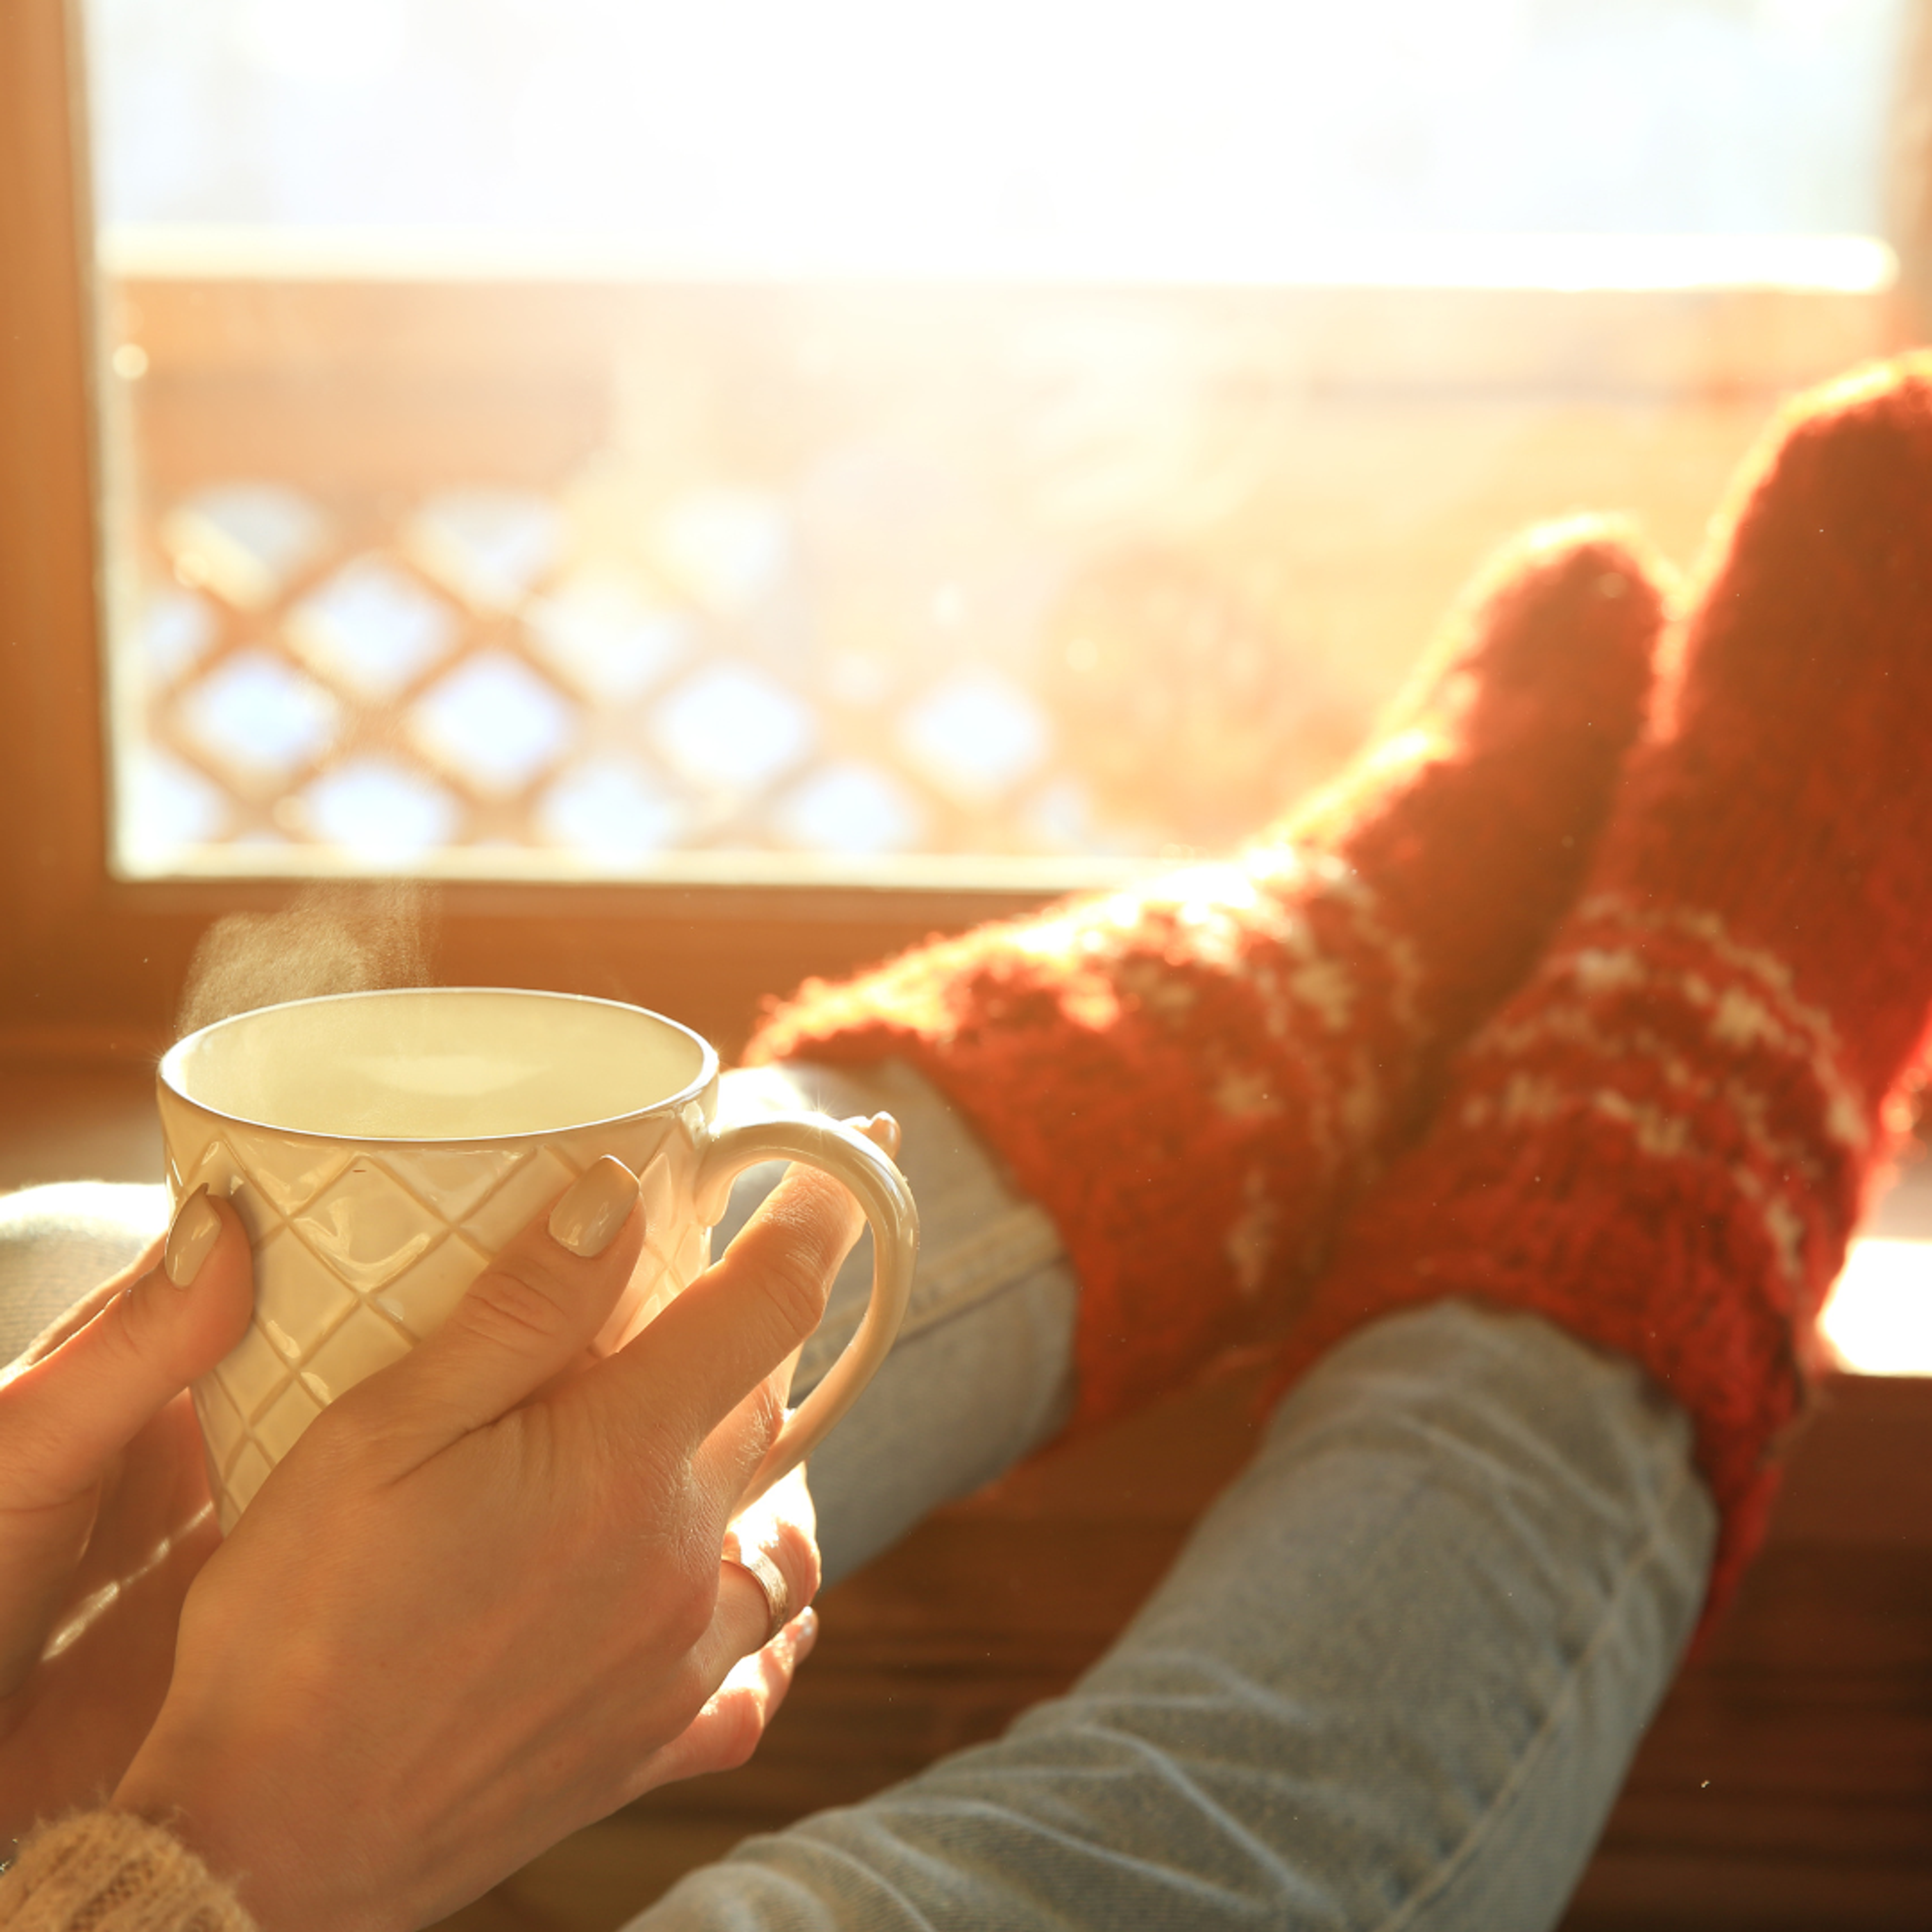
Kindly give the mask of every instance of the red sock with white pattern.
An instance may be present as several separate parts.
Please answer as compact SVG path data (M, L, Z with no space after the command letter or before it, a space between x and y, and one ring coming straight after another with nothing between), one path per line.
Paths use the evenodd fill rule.
M1900 1082L1915 1064L1932 997L1932 356L1862 372L1792 406L1739 477L1682 636L1681 669L1653 739L1637 752L1580 902L1530 982L1476 1039L1458 1069L1432 1134L1367 1199L1290 1345L1296 1369L1364 1321L1420 1300L1453 1295L1530 1310L1639 1361L1685 1407L1724 1523L1711 1603L1721 1602L1760 1532L1778 1437L1799 1410L1818 1310L1898 1122Z
M1284 1314L1342 1208L1376 1164L1410 1135L1443 1060L1526 970L1570 898L1644 709L1663 600L1651 566L1619 530L1578 522L1539 532L1504 553L1466 595L1387 734L1342 784L1236 860L928 945L849 984L811 982L762 1029L752 1058L909 1061L950 1098L1057 1225L1081 1286L1076 1425L1096 1423L1184 1379L1226 1347Z

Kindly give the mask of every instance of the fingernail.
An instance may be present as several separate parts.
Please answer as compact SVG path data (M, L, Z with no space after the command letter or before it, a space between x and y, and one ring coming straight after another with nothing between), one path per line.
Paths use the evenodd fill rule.
M820 1620L816 1609L808 1606L793 1621L794 1654L801 1660L814 1646L820 1632Z
M890 1157L896 1157L899 1150L902 1132L896 1118L889 1112L881 1111L859 1125L859 1130L882 1148Z
M168 1279L178 1288L190 1286L218 1240L222 1228L220 1216L208 1199L206 1185L198 1186L181 1204L174 1217L164 1249L164 1268Z
M614 1156L602 1156L580 1176L554 1208L548 1223L549 1232L562 1246L580 1258L592 1258L603 1252L622 1228L638 1198L640 1184L635 1174Z

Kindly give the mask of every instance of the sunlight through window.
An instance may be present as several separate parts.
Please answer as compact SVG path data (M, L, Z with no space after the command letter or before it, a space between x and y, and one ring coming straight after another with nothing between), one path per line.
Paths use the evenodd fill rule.
M1480 551L1525 520L1586 505L1636 509L1680 554L1769 398L1888 344L1884 144L1906 10L1899 0L1376 0L1376 4L832 0L88 0L118 866L128 874L416 871L490 876L1040 881L1094 877L1237 838L1346 757Z

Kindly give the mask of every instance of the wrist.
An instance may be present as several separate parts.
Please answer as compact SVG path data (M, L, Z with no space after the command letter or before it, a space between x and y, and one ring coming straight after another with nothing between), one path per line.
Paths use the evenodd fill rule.
M404 1922L382 1888L359 1882L366 1870L352 1846L333 1842L319 1850L304 1835L315 1807L302 1796L301 1752L286 1748L231 1750L165 1732L158 1724L114 1792L112 1807L167 1832L236 1897L262 1932L398 1932Z
M238 1788L201 1754L172 1739L159 1739L152 1732L112 1793L112 1810L165 1832L239 1900L256 1924L277 1932L293 1932L298 1922L287 1916L284 1901L273 1895L276 1863L272 1849L251 1842L248 1820L238 1814L238 1797L225 1802L215 1794L248 1789L247 1782Z

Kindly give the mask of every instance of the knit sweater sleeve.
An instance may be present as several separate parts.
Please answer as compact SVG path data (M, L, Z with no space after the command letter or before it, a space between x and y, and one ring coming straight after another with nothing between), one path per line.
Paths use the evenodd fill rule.
M162 1828L129 1814L106 1810L76 1814L40 1827L26 1839L0 1882L0 1932L256 1932L253 1922L228 1887L212 1875L197 1858Z

